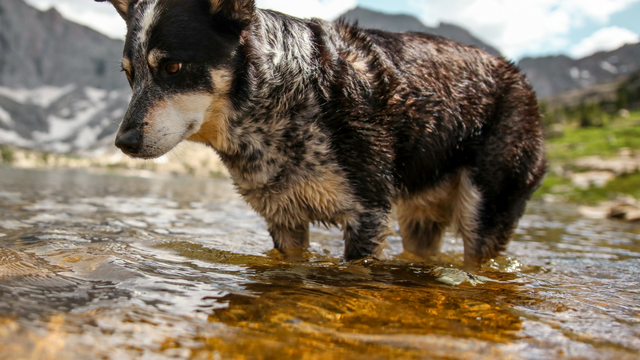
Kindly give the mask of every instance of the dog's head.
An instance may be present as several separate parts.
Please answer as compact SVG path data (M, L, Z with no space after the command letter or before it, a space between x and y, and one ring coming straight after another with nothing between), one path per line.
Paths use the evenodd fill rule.
M131 157L154 158L164 155L182 141L188 139L209 143L217 148L226 146L225 128L229 109L228 94L231 86L236 54L242 32L251 22L255 14L254 0L95 0L111 2L127 24L128 31L123 54L122 67L134 92L129 107L120 126L116 139L116 146Z

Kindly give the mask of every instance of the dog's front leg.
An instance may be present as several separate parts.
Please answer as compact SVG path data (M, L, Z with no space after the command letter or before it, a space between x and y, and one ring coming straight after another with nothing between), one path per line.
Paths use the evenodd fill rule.
M378 257L383 249L387 246L386 237L393 234L388 225L388 212L381 210L358 214L357 220L346 224L344 231L345 249L345 259L349 261L369 257Z
M288 253L292 250L294 251L306 248L309 246L309 223L299 224L295 226L278 224L276 223L268 222L268 228L274 242L274 247L281 252Z

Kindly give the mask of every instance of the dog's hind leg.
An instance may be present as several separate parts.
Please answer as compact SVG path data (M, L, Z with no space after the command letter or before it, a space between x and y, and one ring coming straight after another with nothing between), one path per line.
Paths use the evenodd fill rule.
M474 182L478 184L482 199L479 205L477 219L473 235L467 242L465 238L465 266L472 267L477 267L487 260L496 256L505 249L525 209L527 201L538 186L545 172L545 161L540 152L540 160L532 162L527 170L510 172L506 171L490 172L491 176L484 172L476 174ZM501 173L506 175L500 176Z
M471 181L467 170L463 170L457 174L450 176L435 187L418 194L400 199L397 205L397 213L404 250L425 258L437 255L440 250L443 236L447 227L452 223L465 243L475 241L476 236L477 210L480 204L480 197L479 193Z
M437 255L440 251L443 236L446 229L446 224L424 219L421 220L417 219L405 220L400 226L400 231L402 238L403 250L418 255L423 258L428 258Z
M544 153L543 129L541 125L535 96L523 80L513 82L510 88L506 89L500 105L497 109L495 122L488 128L483 146L478 148L473 171L470 174L472 182L481 195L481 200L476 219L475 237L465 242L465 266L476 267L505 249L525 209L527 201L542 181L546 168Z
M469 171L463 170L459 178L452 200L453 212L452 221L458 234L463 240L465 255L465 265L471 267L475 267L476 263L469 263L475 255L469 256L469 254L473 254L475 247L482 242L478 233L479 227L480 212L483 201L481 193L472 181Z
M303 249L309 247L309 223L299 224L294 226L269 223L268 228L274 242L274 247L278 250L285 252L288 250L297 249Z
M440 250L444 233L447 226L447 219L434 214L429 210L433 210L417 204L413 201L399 201L397 208L397 216L400 228L400 234L402 238L404 251L415 254L423 258L427 258L438 254Z
M467 236L463 236L464 242L464 251L465 267L476 268L488 260L497 256L500 252L504 251L525 209L526 203L532 191L528 189L516 189L507 187L497 192L486 191L482 193L482 200L478 209L478 214L474 230Z

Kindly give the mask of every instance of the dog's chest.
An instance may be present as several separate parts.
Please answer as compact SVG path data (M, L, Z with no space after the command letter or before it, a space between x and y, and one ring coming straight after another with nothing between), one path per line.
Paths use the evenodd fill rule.
M293 225L306 222L314 222L318 221L343 225L347 222L349 215L357 206L344 176L334 169L326 169L315 174L295 175L274 183L268 183L260 187L244 188L239 183L238 187L242 196L254 209L269 221L285 225Z

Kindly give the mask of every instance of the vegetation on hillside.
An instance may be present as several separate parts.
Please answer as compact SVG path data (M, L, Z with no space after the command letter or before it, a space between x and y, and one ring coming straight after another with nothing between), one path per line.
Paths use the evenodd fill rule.
M640 109L640 72L637 72L629 77L622 85L618 90L617 96L618 98L617 104L619 108L634 109Z
M550 108L543 101L540 105L547 133L546 150L549 163L549 171L544 183L535 195L536 197L551 195L568 201L584 203L594 203L627 195L640 199L640 173L635 173L619 175L601 187L579 188L572 183L571 175L584 169L576 169L575 160L586 156L599 156L605 158L612 158L620 156L621 152L631 157L640 156L640 72L630 77L620 85L613 97L591 101L589 95L584 96L578 105Z

